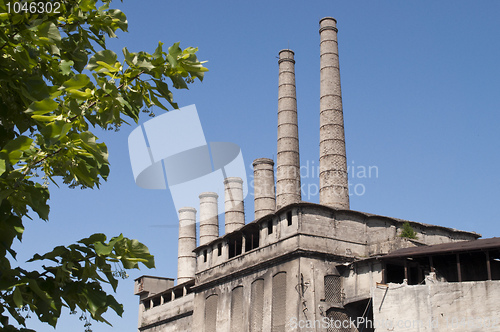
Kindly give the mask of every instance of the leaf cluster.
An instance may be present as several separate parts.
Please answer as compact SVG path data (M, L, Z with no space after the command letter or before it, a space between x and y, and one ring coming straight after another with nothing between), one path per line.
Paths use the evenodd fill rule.
M115 285L104 265L111 261L125 268L135 267L133 257L120 254L127 247L130 253L144 245L124 238L105 244L101 236L74 246L56 248L51 255L35 256L33 260L48 259L58 263L42 272L30 272L11 267L10 260L17 255L12 249L13 240L21 240L24 231L23 220L34 213L42 220L49 220L49 180L57 185L57 178L70 187L98 188L102 180L106 180L110 171L107 146L92 133L93 128L117 130L128 121L138 122L140 113L155 106L165 110L177 107L171 89L185 89L197 79L202 81L207 70L196 56L197 48L189 47L182 50L177 42L165 50L161 41L153 53L131 52L126 48L122 49L123 61L119 61L116 53L106 48L106 38L115 38L119 30L127 32L128 26L126 15L118 9L110 9L111 0L56 0L62 4L58 13L7 12L7 3L14 4L13 0L0 0L0 305L0 328L10 326L5 311L22 323L21 316L15 314L20 305L28 311L35 312L40 320L55 325L63 303L72 309L76 306L91 313L93 319L101 320L102 306L95 306L84 294L101 294L98 284L104 280ZM117 305L100 295L99 304L106 303L118 312ZM96 271L105 275L100 279L95 276ZM77 297L70 298L70 293Z
M404 222L403 225L401 232L399 236L403 238L413 239L417 239L418 238L417 233L412 227L409 222Z
M51 265L42 265L43 271L27 271L21 268L3 270L2 283L4 279L15 280L16 283L2 284L2 297L0 303L0 312L7 311L20 325L25 325L25 317L22 312L29 311L35 313L41 321L55 327L63 307L67 307L72 313L77 310L90 313L92 319L110 324L101 316L110 308L121 316L123 312L123 306L117 302L113 296L107 294L101 287L101 283L109 283L115 291L118 284L117 277L124 276L122 270L117 270L118 265L126 269L138 268L140 262L149 268L154 268L154 260L147 247L135 240L130 240L121 235L106 242L105 234L95 234L67 247L61 246L55 248L50 252L43 255L36 254L28 262L41 261L48 261ZM3 327L9 327L3 315Z

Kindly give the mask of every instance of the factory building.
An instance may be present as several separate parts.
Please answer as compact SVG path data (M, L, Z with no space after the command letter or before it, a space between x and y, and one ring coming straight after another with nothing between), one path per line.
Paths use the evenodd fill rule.
M233 177L226 177L224 198L212 192L199 193L200 205L179 210L178 276L176 285L171 278L143 276L135 280L135 294L139 295L139 331L152 332L189 331L197 332L374 331L494 331L500 323L500 239L480 239L477 233L354 211L349 206L348 179L340 78L336 20L326 16L319 23L320 47L320 158L320 204L301 201L301 187L294 52L288 49L279 52L278 131L276 165L272 159L262 158L254 160L254 221L245 224L242 179ZM225 235L219 236L218 199L224 199ZM196 213L200 220L198 240L196 232ZM409 228L413 236L403 236Z

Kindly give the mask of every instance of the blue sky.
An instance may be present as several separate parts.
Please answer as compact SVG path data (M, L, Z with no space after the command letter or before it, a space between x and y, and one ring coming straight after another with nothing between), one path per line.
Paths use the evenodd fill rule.
M129 33L120 33L118 39L109 41L108 46L119 54L125 45L132 51L154 51L159 40L168 45L181 40L181 47L199 46L199 58L209 62L205 81L191 86L189 91L173 92L180 106L196 104L207 141L233 142L241 146L249 179L252 173L251 164L255 158L276 156L278 53L283 48L295 50L301 165L318 166L319 144L319 46L318 20L330 15L337 19L348 164L353 168L375 166L379 173L368 178L350 175L350 183L364 195L351 195L351 209L481 233L485 237L500 236L500 227L496 210L499 204L500 167L500 37L500 1L247 1L129 1L113 3L124 11L129 21ZM156 270L134 271L119 287L117 297L125 306L124 318L120 319L111 313L108 317L115 327L94 323L93 331L137 331L138 298L133 295L133 280L143 274L176 277L177 267L177 216L169 192L140 189L135 185L128 156L127 139L136 124L116 132L96 132L110 150L111 176L100 190L51 189L51 213L49 222L27 221L23 244L17 246L20 261L26 260L34 254L48 251L59 244L69 244L98 231L113 237L121 233L146 243L156 258ZM62 319L56 331L85 330L77 316ZM246 222L253 220L253 198L249 195L246 204ZM303 183L311 188L319 182L317 176L303 177ZM317 194L302 199L318 203ZM39 331L54 331L49 327L34 326Z

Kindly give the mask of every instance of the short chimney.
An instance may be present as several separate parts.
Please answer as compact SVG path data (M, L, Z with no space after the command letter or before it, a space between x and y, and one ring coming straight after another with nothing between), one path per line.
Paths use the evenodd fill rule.
M260 158L253 161L254 174L254 197L255 219L259 219L264 216L275 212L276 208L274 177L274 163L272 159L266 158Z
M232 232L244 226L245 222L244 214L243 195L243 180L238 177L229 177L224 180L225 194L225 233L227 234Z
M295 78L295 69L294 52L290 50L286 49L279 52L279 77L278 100L278 122L277 153L276 195L276 209L280 209L284 206L301 201L300 161L299 152L297 109Z
M330 17L326 17L320 20L320 115L320 184L320 204L342 209L349 209L348 179L345 142L343 113L341 91L337 35L336 20Z
M196 262L196 255L193 251L196 247L196 209L190 207L187 207L179 209L179 230L178 253L178 263L177 284L181 284L195 278Z
M218 197L217 193L213 192L206 192L199 195L200 203L200 246L208 243L218 238L219 236L218 213Z

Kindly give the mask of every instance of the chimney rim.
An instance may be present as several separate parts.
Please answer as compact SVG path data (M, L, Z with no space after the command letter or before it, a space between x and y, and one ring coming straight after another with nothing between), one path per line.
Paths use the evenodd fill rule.
M224 179L224 184L233 183L238 183L243 184L243 180L239 177L228 177Z
M219 197L217 193L213 192L204 192L199 195L199 197L200 199L210 197L218 198Z
M280 54L283 52L288 52L292 53L293 56L295 53L293 50L289 49L283 49L279 51L279 55Z
M254 167L261 164L268 164L274 166L274 160L269 158L258 158L254 160L252 164Z
M195 212L196 214L197 210L195 208L191 207L183 207L178 210L179 213L186 212Z
M323 18L319 20L320 25L322 21L327 20L333 20L336 24L337 22L337 20L335 18L328 16L327 17L323 17Z

